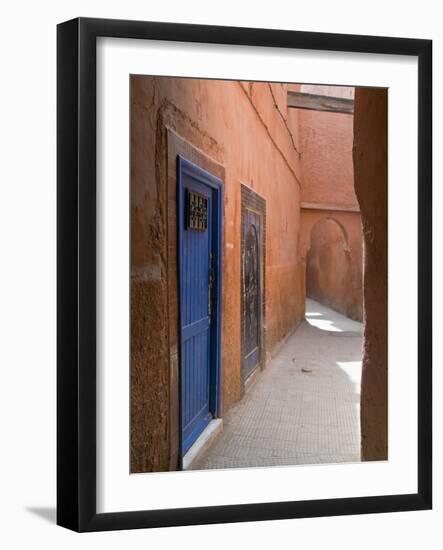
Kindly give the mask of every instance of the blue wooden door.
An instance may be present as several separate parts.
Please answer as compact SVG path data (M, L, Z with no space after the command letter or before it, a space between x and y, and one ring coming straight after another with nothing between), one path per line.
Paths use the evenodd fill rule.
M244 301L245 343L244 370L244 380L248 378L259 364L260 358L261 336L261 262L260 252L261 232L261 216L256 212L246 209L243 227L244 233L244 251L243 255L244 287L243 297Z
M195 441L217 412L218 365L219 359L219 269L220 221L220 180L188 161L178 157L178 207L180 336L181 452L183 456Z

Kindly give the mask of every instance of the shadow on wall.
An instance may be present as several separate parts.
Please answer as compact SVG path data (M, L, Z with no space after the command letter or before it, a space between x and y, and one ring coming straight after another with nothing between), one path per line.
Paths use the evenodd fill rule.
M311 234L310 248L307 255L306 268L306 284L307 296L312 298L353 319L361 321L363 316L362 307L362 290L358 282L361 278L358 273L354 273L352 258L346 231L340 223L331 218L325 218L314 225Z

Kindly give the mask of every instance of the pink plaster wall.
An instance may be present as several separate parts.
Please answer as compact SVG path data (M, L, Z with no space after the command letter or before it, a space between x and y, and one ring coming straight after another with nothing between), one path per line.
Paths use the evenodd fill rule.
M359 213L330 213L326 216L321 212L302 213L302 224L311 228L309 247L306 258L306 295L355 320L363 321L362 254L361 220Z
M353 115L305 110L298 110L302 184L302 218L300 244L300 255L306 266L305 285L308 295L344 314L358 320L363 320L362 261L362 241L361 218L354 187L354 174L352 157L353 137ZM354 97L354 88L311 85L301 85L301 91L322 95L332 95L349 99ZM322 235L320 246L317 233Z
M266 348L269 352L298 324L304 313L303 269L299 260L300 200L300 174L298 113L287 111L286 84L277 84L134 76L131 80L131 203L132 229L131 245L132 341L131 355L132 381L132 471L169 469L169 451L167 443L171 429L168 405L171 395L167 382L170 368L167 319L168 297L167 286L168 260L175 252L167 250L167 212L169 207L166 171L167 158L166 127L170 129L203 154L224 167L222 336L223 400L225 413L240 397L240 295L241 250L240 245L240 183L245 184L265 198L267 211L266 242ZM149 456L149 449L157 450Z
M353 133L353 115L304 110L300 112L299 116L300 126L300 146L302 158L302 202L318 202L336 204L349 207L358 207L354 189L352 155Z

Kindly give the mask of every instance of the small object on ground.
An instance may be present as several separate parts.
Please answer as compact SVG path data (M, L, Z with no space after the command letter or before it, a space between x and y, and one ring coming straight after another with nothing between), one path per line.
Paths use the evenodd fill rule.
M312 369L306 368L307 367L303 368L300 370L304 373L312 373Z

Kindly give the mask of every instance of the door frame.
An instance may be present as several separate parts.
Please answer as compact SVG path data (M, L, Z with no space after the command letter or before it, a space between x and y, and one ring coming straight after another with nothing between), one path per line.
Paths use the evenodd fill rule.
M215 283L211 301L212 312L210 329L210 370L209 393L209 408L214 418L219 418L221 414L221 358L222 270L223 185L223 180L178 154L176 158L177 172L177 242L178 252L177 256L178 278L177 292L178 302L178 347L179 369L178 373L179 383L179 452L180 468L182 468L183 455L182 451L183 435L182 406L183 398L182 375L181 326L182 322L180 276L183 263L182 227L184 226L184 214L185 192L181 176L187 174L191 177L198 176L198 180L212 189L213 195L211 218L212 240L211 247L213 254L212 264L215 277Z

